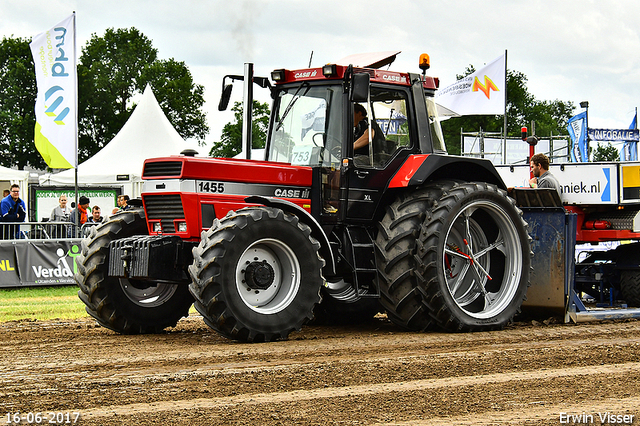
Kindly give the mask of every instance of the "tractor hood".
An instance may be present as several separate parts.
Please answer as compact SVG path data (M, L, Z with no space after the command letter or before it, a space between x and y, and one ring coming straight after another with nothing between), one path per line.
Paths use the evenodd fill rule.
M180 156L147 159L144 164L142 178L146 180L153 179L214 180L218 181L277 184L300 186L311 186L312 168L303 166L294 166L288 163L282 163L242 159L191 157Z

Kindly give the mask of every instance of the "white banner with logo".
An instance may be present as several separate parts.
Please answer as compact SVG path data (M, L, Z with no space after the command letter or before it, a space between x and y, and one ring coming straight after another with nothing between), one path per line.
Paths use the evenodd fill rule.
M77 83L75 33L75 13L51 29L34 37L30 45L35 64L35 70L38 93L37 94L35 109L36 122L34 139L36 147L49 167L54 168L73 168L77 166Z
M481 69L467 76L453 84L437 91L434 99L437 104L460 115L501 115L505 114L506 72L506 53Z

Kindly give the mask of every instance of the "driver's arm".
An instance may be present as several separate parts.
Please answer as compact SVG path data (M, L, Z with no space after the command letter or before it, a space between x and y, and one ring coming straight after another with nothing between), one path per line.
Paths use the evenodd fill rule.
M354 142L354 150L361 148L365 146L369 143L369 129L367 128L363 134ZM372 130L372 140L375 135L375 131L372 127L371 132Z

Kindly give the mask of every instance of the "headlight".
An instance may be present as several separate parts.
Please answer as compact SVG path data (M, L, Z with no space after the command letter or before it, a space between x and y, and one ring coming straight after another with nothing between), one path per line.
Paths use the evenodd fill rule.
M153 225L153 232L158 233L162 233L162 226L160 222L154 222Z
M179 222L178 225L178 232L182 232L186 233L187 231L187 226L186 222Z

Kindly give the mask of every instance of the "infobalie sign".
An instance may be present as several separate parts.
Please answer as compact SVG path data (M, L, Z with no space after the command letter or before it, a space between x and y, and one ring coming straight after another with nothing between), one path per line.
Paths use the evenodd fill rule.
M588 128L588 136L591 141L640 141L640 131L637 129L596 129Z

